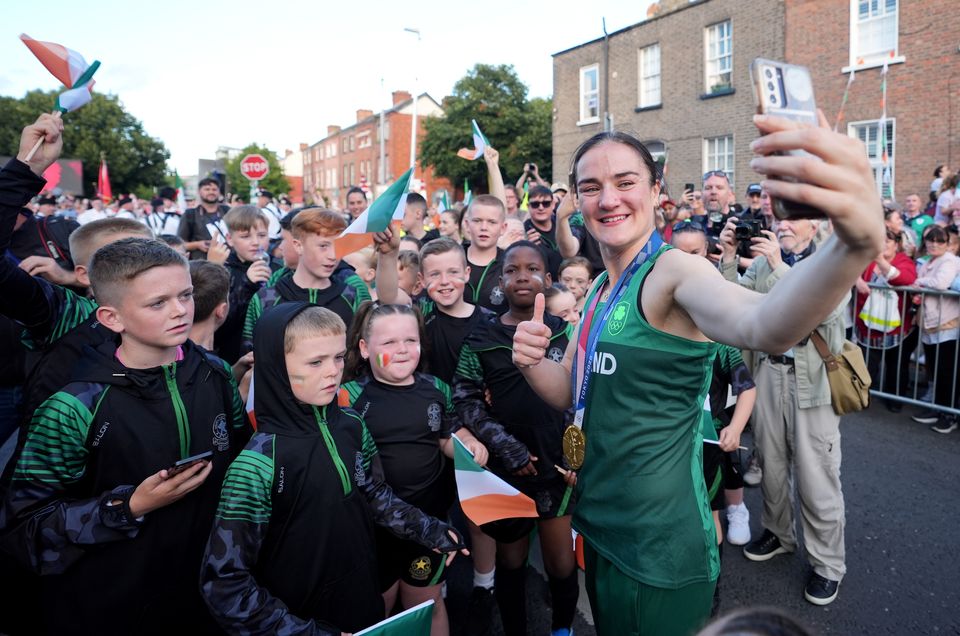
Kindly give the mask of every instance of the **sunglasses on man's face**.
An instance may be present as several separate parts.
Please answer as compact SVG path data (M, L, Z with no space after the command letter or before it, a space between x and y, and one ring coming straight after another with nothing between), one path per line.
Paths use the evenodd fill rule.
M705 182L710 178L715 176L722 177L725 179L729 180L726 173L721 170L715 170L707 172L703 175L703 181Z
M535 209L552 207L554 201L541 200L543 201L530 201L528 205L531 208Z

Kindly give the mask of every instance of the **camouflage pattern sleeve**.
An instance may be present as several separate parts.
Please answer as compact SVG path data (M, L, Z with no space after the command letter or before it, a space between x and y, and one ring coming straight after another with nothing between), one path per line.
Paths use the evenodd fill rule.
M463 541L459 533L450 525L424 513L396 496L392 489L384 480L382 467L378 454L373 454L368 466L357 463L354 478L359 489L366 499L370 507L374 522L400 538L414 541L426 547L444 552L452 551L462 547ZM450 531L456 536L456 541L449 535ZM364 448L366 453L366 442Z
M38 408L31 422L22 454L18 460L0 516L0 527L4 527L3 548L27 567L41 575L61 573L83 556L88 549L107 543L131 539L137 535L141 521L134 518L129 509L129 499L135 489L134 485L122 485L93 497L74 498L72 491L85 475L88 452L84 444L93 418L93 400L104 393L100 385L89 385L92 390L78 396L65 392L57 392Z
M202 594L212 615L227 632L233 634L281 634L340 635L339 631L327 631L312 620L295 617L285 605L258 584L252 573L270 522L272 507L271 496L274 472L273 456L275 439L273 435L256 434L230 466L224 479L220 501L203 560L200 581Z
M464 344L460 354L454 379L453 392L453 401L462 424L480 440L504 465L512 473L529 463L530 452L525 445L507 432L502 425L489 415L484 398L482 368L477 354Z

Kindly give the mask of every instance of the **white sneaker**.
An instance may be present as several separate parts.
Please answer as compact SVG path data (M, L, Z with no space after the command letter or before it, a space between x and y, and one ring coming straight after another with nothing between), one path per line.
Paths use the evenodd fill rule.
M751 456L748 465L747 471L743 474L742 478L745 484L752 487L758 486L762 480L762 471L756 458L756 456Z
M727 534L727 540L730 544L738 546L745 545L751 541L751 536L749 523L750 515L745 503L727 507L727 519L728 523Z

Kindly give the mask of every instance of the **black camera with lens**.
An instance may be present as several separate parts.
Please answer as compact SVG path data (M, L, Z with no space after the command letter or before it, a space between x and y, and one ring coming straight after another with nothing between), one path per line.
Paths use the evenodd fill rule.
M762 236L763 224L760 220L748 220L737 221L734 231L736 239L740 242L745 242L750 243L751 238Z

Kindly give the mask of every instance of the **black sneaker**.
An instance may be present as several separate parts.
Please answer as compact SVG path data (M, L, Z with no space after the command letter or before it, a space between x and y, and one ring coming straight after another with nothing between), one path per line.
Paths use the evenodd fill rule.
M765 528L760 538L748 544L743 550L744 556L750 560L759 562L768 560L779 554L790 553L787 549L782 546L780 540L770 531Z
M933 409L927 409L912 416L911 419L916 422L924 424L936 424L941 415L941 412Z
M492 632L493 615L496 605L493 587L489 589L475 585L468 601L463 636L489 636Z
M833 602L838 595L839 581L830 580L815 573L813 573L808 581L804 591L804 596L807 601L813 604L821 606L827 605Z
M948 434L958 429L958 424L957 417L953 415L942 414L936 423L931 426L931 430L943 434Z

